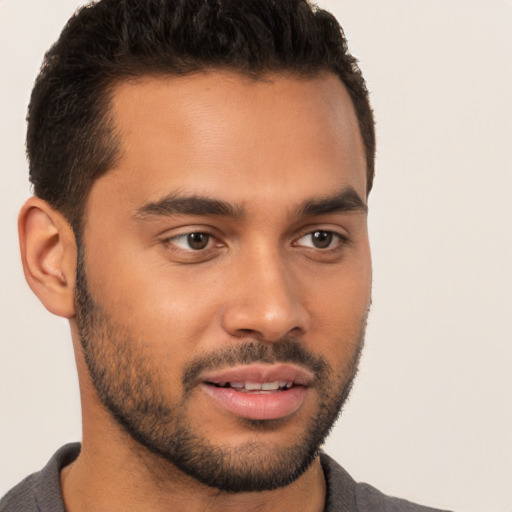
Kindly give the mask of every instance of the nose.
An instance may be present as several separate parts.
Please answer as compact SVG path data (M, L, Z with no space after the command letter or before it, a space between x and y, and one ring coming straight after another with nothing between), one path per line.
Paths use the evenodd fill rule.
M310 324L310 315L305 303L300 284L294 275L293 270L279 251L259 251L248 256L240 258L241 261L236 264L229 280L230 287L222 319L224 329L231 335L237 337L253 337L257 339L270 342L279 340L287 336L300 336L308 331Z

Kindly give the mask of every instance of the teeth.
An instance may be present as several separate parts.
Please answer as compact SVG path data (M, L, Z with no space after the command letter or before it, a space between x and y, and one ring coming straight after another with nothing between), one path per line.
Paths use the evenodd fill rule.
M248 391L275 391L281 389L289 389L293 386L293 382L289 381L277 381L260 383L256 382L249 382L220 382L216 384L219 387L230 387L236 389Z
M250 382L246 382L245 385L245 389L248 390L261 390L262 388L262 384L260 383Z

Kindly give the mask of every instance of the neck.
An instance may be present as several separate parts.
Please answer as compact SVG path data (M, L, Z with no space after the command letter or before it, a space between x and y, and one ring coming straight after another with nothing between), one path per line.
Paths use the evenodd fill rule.
M133 449L119 450L117 443L105 450L87 443L85 435L81 453L74 463L62 470L61 477L61 484L66 510L72 512L83 510L108 511L112 510L149 511L197 512L207 510L214 512L242 511L247 512L281 512L293 510L299 510L307 512L321 512L324 508L326 485L319 458L316 458L304 474L286 487L270 491L235 493L229 493L205 486L183 473L171 464L151 454L136 454Z

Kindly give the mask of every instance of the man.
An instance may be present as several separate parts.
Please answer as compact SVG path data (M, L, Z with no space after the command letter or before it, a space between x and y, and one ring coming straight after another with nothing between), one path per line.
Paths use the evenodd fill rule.
M18 221L26 281L49 311L70 320L82 398L83 442L63 447L40 473L30 476L4 497L0 510L227 510L310 511L433 510L385 496L366 484L356 484L344 470L319 450L350 392L362 348L371 292L371 265L366 222L367 198L373 184L375 144L373 119L364 82L334 17L299 0L224 1L102 0L76 13L46 57L29 106L27 146L35 195L24 204Z

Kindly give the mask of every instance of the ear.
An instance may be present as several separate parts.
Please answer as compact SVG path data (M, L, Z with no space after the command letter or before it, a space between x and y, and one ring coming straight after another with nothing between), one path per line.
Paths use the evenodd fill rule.
M49 311L61 317L70 318L74 316L74 295L76 260L76 245L73 230L63 215L54 209L46 202L36 197L30 197L21 209L18 220L18 225L21 255L25 277L30 287Z

